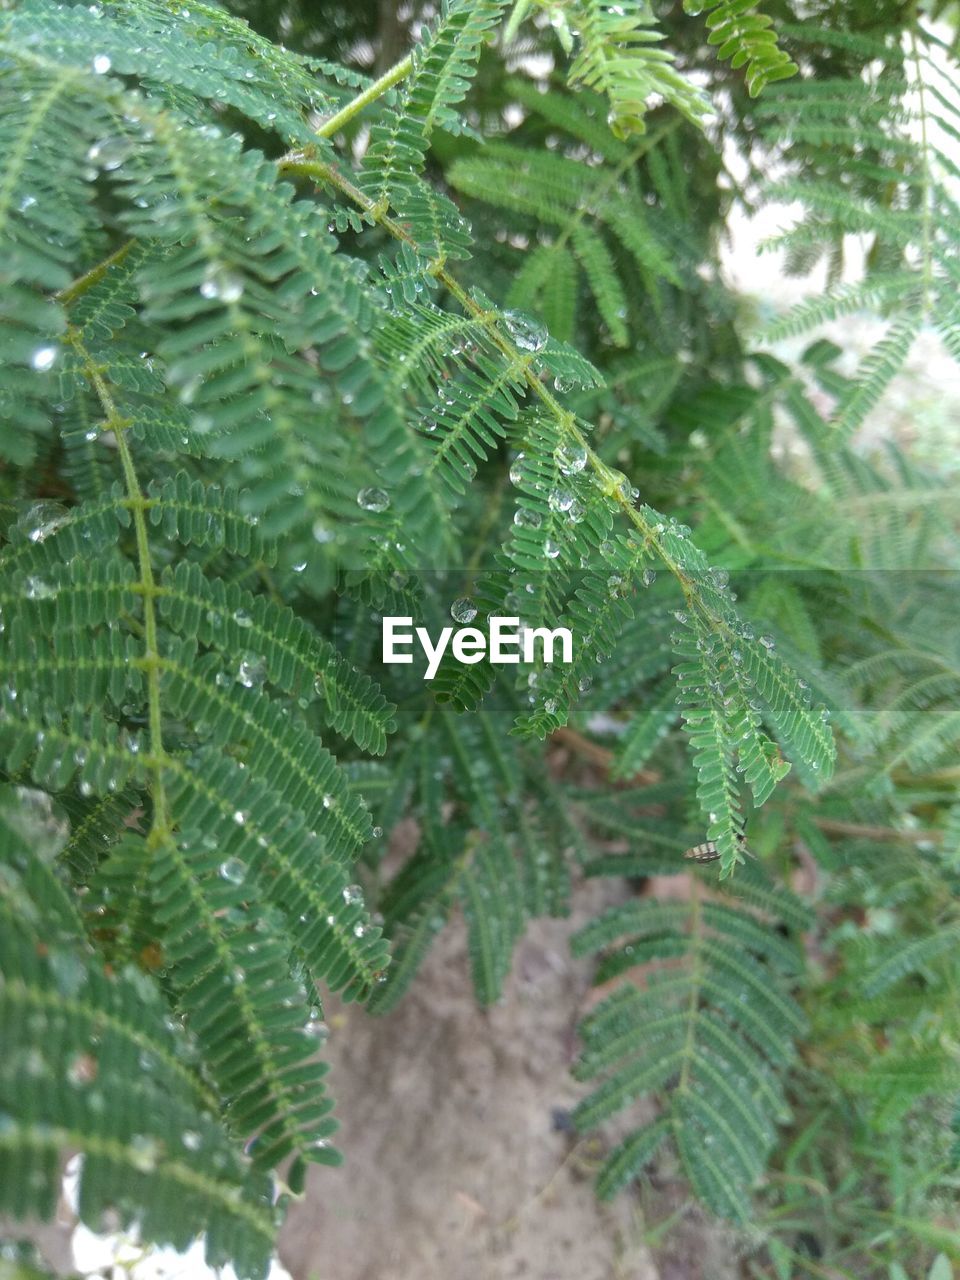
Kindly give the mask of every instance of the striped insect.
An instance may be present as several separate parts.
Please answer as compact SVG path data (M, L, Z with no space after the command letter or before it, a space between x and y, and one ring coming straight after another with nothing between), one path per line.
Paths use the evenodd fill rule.
M686 859L700 863L709 863L720 859L720 852L715 842L710 840L687 849L682 856ZM747 848L744 835L737 836L738 851L750 857L754 857Z

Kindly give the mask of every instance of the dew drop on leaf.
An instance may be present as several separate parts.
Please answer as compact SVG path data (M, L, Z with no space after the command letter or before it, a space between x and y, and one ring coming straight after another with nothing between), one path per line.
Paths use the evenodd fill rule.
M536 529L540 527L542 522L542 516L538 511L523 507L517 509L514 515L514 524L518 527L525 527Z
M41 372L45 372L52 368L59 354L59 349L55 346L44 346L38 348L32 353L31 360L31 365L34 370Z
M113 135L102 139L92 145L87 152L87 159L99 168L108 171L119 169L131 151L132 145L130 140L120 135Z
M450 607L450 614L454 620L461 623L468 624L474 620L477 615L477 608L471 599L467 597L462 597L455 600Z
M581 445L574 443L560 446L556 453L557 463L562 474L571 475L583 471L587 461L587 449Z
M546 327L535 318L521 311L509 310L503 312L503 321L516 346L523 352L539 352L546 346L548 335Z
M208 272L200 286L199 291L204 298L212 300L219 300L226 303L237 302L242 295L244 286L242 278L237 274L222 268L215 268Z
M375 513L382 513L390 507L390 497L385 490L375 487L366 487L359 490L356 501L363 510Z
M234 858L229 858L220 865L219 872L221 878L234 885L239 885L244 881L246 873L246 868L244 864L241 860Z
M31 506L17 522L19 528L25 532L28 539L34 543L40 543L64 526L71 516L67 508L58 503L50 502L39 502Z
M255 654L248 653L243 656L239 666L236 679L242 685L246 688L254 688L262 686L266 678L266 665L263 659Z

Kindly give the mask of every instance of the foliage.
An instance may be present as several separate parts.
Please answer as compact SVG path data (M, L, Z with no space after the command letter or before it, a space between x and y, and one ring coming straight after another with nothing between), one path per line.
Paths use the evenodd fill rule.
M630 1129L606 1158L597 1189L605 1197L677 1157L695 1195L720 1215L761 1226L767 1264L790 1276L801 1233L766 1224L765 1170L802 1168L826 1115L843 1114L858 1153L874 1134L907 1133L921 1101L957 1092L955 978L957 665L948 492L899 455L868 461L849 445L925 322L956 352L950 98L922 70L948 47L909 14L874 32L776 23L739 3L710 6L708 43L639 3L533 6L447 0L399 63L376 82L318 51L292 53L219 5L123 0L101 6L28 0L0 13L3 544L0 548L0 868L4 889L0 1024L15 1048L0 1067L0 1210L17 1218L52 1216L65 1152L81 1155L80 1216L95 1227L106 1208L175 1246L204 1233L209 1260L261 1275L285 1206L311 1163L339 1161L316 1032L329 991L384 1013L404 996L438 931L462 914L477 998L500 999L527 919L566 912L581 876L682 877L679 898L630 891L572 939L611 989L583 1023L581 1129L625 1112ZM854 378L821 339L795 364L745 346L735 305L715 275L725 136L755 148L759 118L787 177L742 199L800 198L805 213L786 240L792 267L807 268L852 230L874 236L863 283L834 287L782 323L786 333L877 301L891 328ZM498 614L575 633L574 662L501 668L445 660L434 682L379 662L380 616L411 615L436 632L451 616L481 627ZM557 768L549 736L582 744L607 729L606 778ZM520 47L564 58L566 86L499 69ZM400 819L416 823L418 846L397 872L384 854ZM861 1196L886 1205L888 1168L863 1159ZM803 471L774 461L777 430L805 442ZM718 860L690 870L682 850L708 840ZM628 1109L642 1093L657 1102L656 1118L638 1126ZM790 890L795 865L817 868L812 892ZM856 1213L829 1246L848 1249ZM870 1245L864 1267L897 1260Z

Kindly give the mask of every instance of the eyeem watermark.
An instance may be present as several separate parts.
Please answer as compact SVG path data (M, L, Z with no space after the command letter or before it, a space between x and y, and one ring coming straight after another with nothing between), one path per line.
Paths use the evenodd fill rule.
M522 625L519 617L493 616L489 617L489 634L475 627L443 627L435 643L426 627L413 627L413 617L385 616L382 620L382 659L385 664L411 664L414 660L412 649L416 640L427 661L424 680L433 679L449 646L456 661L470 665L486 660L494 664L535 663L538 659L538 644L541 648L542 660L546 665L557 661L569 665L573 659L573 639L571 630L562 626L554 629Z

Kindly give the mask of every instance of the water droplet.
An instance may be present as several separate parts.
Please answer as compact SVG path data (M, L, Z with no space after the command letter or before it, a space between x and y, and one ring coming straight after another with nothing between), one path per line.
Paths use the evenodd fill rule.
M233 814L233 819L236 824L241 826L244 825L247 819L247 815L241 810L236 810Z
M454 620L466 624L468 624L474 620L477 615L478 610L472 600L466 597L462 597L455 600L450 607L450 613Z
M201 1145L201 1137L197 1132L190 1130L185 1130L181 1136L181 1140L184 1147L191 1151L198 1151Z
M542 517L540 512L525 507L521 507L516 510L514 514L514 524L519 527L527 527L533 529L538 529L542 523Z
M357 503L364 510L375 513L382 513L390 507L390 497L385 490L375 487L364 487L357 494Z
M236 680L247 689L262 686L266 678L266 663L259 655L248 653L243 656L238 669Z
M330 810L335 809L337 805L337 801L335 796L329 793L325 793L322 798L322 805L325 810Z
M591 690L593 681L591 677L587 676L582 676L578 682L578 688L580 692L585 694Z
M160 1144L156 1139L143 1135L134 1135L129 1142L130 1161L137 1170L144 1173L154 1172L160 1152Z
M238 885L244 882L246 874L246 869L245 865L241 860L234 858L229 858L220 865L219 871L220 877L234 885Z
M568 512L572 507L574 500L573 495L566 490L552 489L548 495L548 504L551 510L558 512Z
M380 839L383 835L383 828L380 826L373 826L371 834L374 839Z
M521 311L506 310L502 317L507 330L518 348L527 352L539 352L546 346L548 335L546 327L535 318Z
M656 581L656 571L650 568L646 568L642 571L641 578L641 582L644 588L649 587Z
M226 303L236 302L243 295L244 283L242 277L221 267L217 267L209 270L198 290L205 299L218 299Z
M509 477L511 484L518 487L522 485L524 476L523 467L523 463L525 459L525 454L520 452L512 464L509 471Z
M363 895L361 887L355 884L352 884L345 887L342 892L343 899L345 903L350 904L362 903L363 899Z
M561 446L556 451L557 463L562 474L569 475L579 473L585 468L588 456L586 448L579 444L575 443Z
M39 502L31 506L17 522L18 528L24 531L31 542L40 543L63 527L69 520L70 514L67 508L58 503L50 502Z
M58 593L56 588L38 576L30 575L25 579L24 593L27 599L34 600L43 600L55 598Z
M554 386L555 390L562 394L571 391L577 384L575 380L557 375L554 379Z
M556 559L560 553L560 547L556 542L549 538L544 541L543 547L544 555L549 559Z
M102 75L110 71L112 64L111 59L105 54L96 54L92 62L92 67L95 74Z
M334 537L333 532L320 520L316 520L312 527L312 534L315 541L321 544L329 543Z
M100 140L92 145L87 152L87 159L93 164L106 171L112 171L120 168L132 149L131 140L121 135L114 135Z
M246 610L238 609L233 613L233 619L236 624L244 629L249 628L254 624L251 615Z
M31 356L31 365L34 370L42 372L48 371L54 365L59 353L59 348L55 346L44 346L36 349Z
M760 644L768 650L772 651L775 647L775 642L772 636L766 635L760 636Z

